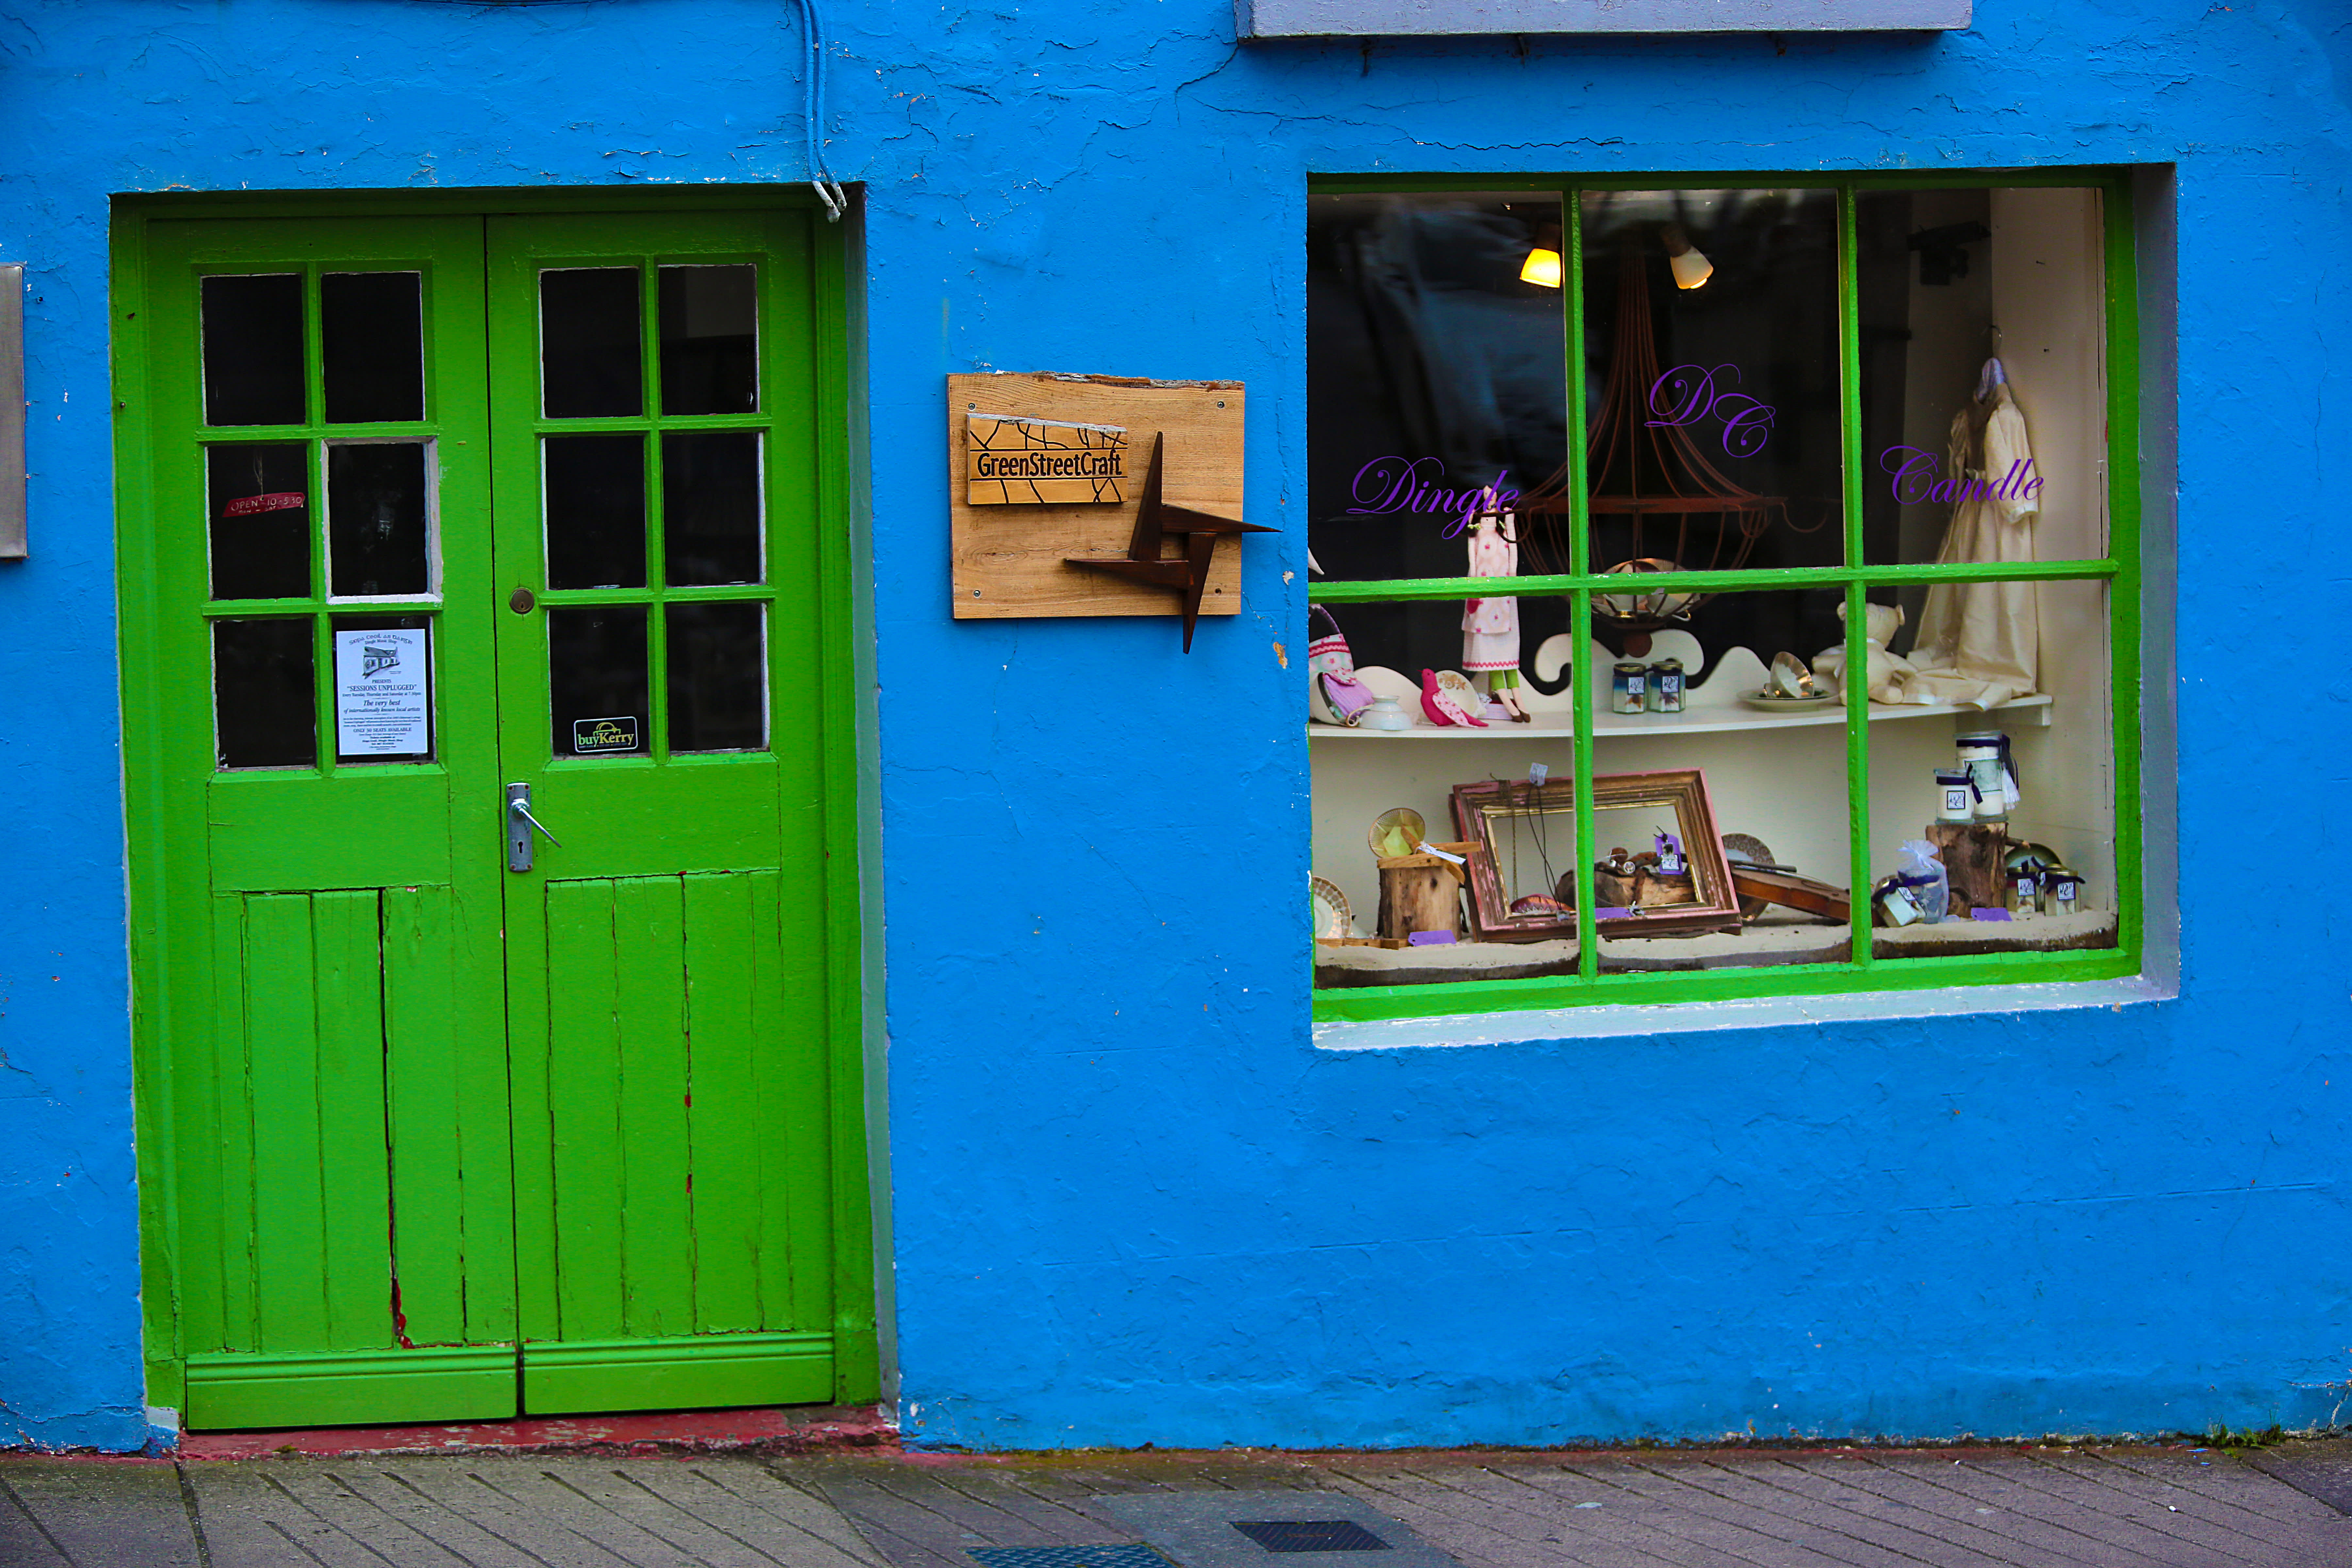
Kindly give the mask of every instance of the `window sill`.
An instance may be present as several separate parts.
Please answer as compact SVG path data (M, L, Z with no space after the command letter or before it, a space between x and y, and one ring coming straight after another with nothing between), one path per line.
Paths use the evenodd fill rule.
M1599 1037L1655 1037L1729 1029L1763 1029L1857 1022L2125 1006L2168 1001L2178 995L2178 984L2144 974L2083 981L1853 992L1658 1005L1601 1004L1572 1007L1365 1021L1320 1022L1313 1026L1312 1041L1318 1050L1351 1051L1500 1045Z

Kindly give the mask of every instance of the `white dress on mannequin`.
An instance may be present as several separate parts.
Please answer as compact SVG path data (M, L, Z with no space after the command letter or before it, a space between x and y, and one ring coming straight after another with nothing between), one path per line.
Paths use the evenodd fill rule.
M1990 707L2038 690L2039 601L2033 582L1938 584L1928 592L1910 658L1916 671L1904 684L1904 701ZM2025 419L2004 381L1992 386L1990 398L1957 413L1951 425L1948 474L1955 485L1979 480L1970 495L1954 503L1937 563L2020 563L2034 561L2038 500L2021 493L2027 481L2004 482L2012 473L2030 474L2031 447Z

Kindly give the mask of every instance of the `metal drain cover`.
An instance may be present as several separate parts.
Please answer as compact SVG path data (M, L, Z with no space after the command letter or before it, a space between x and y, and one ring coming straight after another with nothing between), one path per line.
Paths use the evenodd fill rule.
M1250 1491L1201 1491L1096 1495L1089 1505L1115 1517L1182 1568L1273 1568L1268 1557L1280 1553L1284 1568L1456 1568L1454 1560L1422 1541L1409 1527L1345 1493L1323 1490Z
M1343 1520L1235 1521L1233 1527L1272 1552L1389 1551L1388 1543L1356 1521Z
M1137 1542L1102 1545L1071 1545L1024 1548L973 1548L968 1553L985 1568L1171 1568L1168 1560L1148 1546Z

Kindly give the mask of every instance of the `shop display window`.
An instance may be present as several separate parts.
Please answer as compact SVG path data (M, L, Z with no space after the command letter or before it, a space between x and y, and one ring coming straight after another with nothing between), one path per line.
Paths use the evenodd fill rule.
M1310 195L1307 241L1314 973L1320 1018L2120 975L2138 962L2137 406L2116 367L2136 359L2126 187L2101 171L1993 176L1892 176L1442 189L1327 179Z

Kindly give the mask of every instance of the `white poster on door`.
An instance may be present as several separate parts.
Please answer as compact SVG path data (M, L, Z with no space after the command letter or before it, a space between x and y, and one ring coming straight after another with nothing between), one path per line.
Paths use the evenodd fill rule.
M429 689L426 629L419 627L334 632L335 699L338 755L342 758L424 756L429 754L428 717Z

